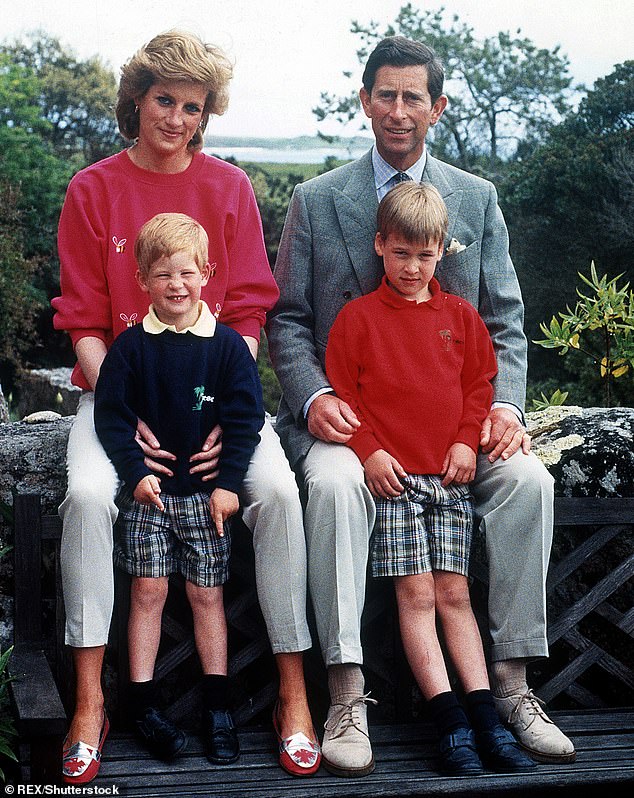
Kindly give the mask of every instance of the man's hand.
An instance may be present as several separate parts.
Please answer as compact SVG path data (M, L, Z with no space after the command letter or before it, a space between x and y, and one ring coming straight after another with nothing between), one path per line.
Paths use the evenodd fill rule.
M326 442L347 443L360 424L356 415L347 403L332 394L323 394L314 399L309 408L307 418L308 430L315 437Z
M470 447L463 443L457 442L451 446L446 455L442 466L441 473L444 477L441 484L445 487L452 483L461 484L466 484L472 481L475 477L476 465L476 454Z
M138 502L145 505L149 505L154 504L162 513L164 510L164 506L160 498L161 489L160 488L160 479L153 475L148 475L139 481L133 493L134 499Z
M137 428L135 439L140 446L145 455L144 462L146 466L156 473L163 474L169 477L173 477L173 473L165 464L158 462L156 458L166 460L176 460L176 456L169 452L160 448L160 443L144 421L138 418Z
M238 511L239 507L239 500L237 494L228 490L221 488L216 488L211 494L209 502L210 506L211 515L219 537L224 537L224 522Z
M222 447L222 428L217 424L211 431L204 443L201 452L195 454L190 457L190 463L196 463L189 471L190 474L203 473L202 481L208 481L216 478L219 472L218 465L220 455Z
M401 479L405 478L407 474L398 461L383 449L376 451L367 458L363 464L366 484L374 497L392 498L400 495L404 489Z
M480 444L482 452L488 455L489 462L493 462L500 457L505 461L521 448L524 454L529 454L531 446L531 440L526 430L517 417L511 410L499 407L492 410L483 423L480 438Z

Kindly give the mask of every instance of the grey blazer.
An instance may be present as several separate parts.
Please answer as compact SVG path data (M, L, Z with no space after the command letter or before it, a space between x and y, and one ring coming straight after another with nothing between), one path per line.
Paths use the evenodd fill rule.
M276 426L293 467L315 441L307 429L302 406L314 392L329 385L324 368L325 350L331 325L345 302L378 288L382 275L382 263L373 250L378 206L370 151L361 158L296 187L288 210L274 272L280 291L280 299L269 316L267 331L271 359L283 391ZM526 384L526 339L523 332L523 305L518 281L508 252L508 234L492 183L442 162L428 155L423 180L434 184L447 204L449 223L446 245L454 237L467 248L458 253L444 256L435 273L443 290L464 297L477 308L491 335L498 362L498 374L494 384L496 401L508 401L523 410Z

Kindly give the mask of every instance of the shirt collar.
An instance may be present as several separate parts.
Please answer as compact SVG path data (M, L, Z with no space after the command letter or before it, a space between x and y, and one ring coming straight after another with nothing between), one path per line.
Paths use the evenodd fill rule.
M390 286L387 281L387 277L384 275L380 286L378 290L380 298L384 303L396 308L403 309L416 308L424 305L436 309L441 308L443 293L436 278L432 277L429 284L429 288L431 293L431 298L425 302L416 303L403 297L395 292Z
M214 336L216 327L216 320L206 303L202 300L199 300L199 314L195 323L189 327L179 331L177 331L174 325L167 325L160 321L154 310L153 304L149 306L148 314L143 318L143 328L145 332L152 334L159 334L165 331L169 331L181 334L189 332L199 337L203 337L210 338Z
M375 144L372 149L372 162L376 189L379 193L387 184L399 171L385 161L378 151ZM421 157L409 168L405 172L414 181L419 183L421 182L427 158L427 151L425 146Z

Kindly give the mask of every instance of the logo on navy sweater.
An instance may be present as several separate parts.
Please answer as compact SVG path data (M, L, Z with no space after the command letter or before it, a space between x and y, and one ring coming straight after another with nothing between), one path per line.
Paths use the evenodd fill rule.
M205 394L205 389L204 384L203 386L195 387L194 390L194 404L192 408L193 411L201 411L203 402L214 402L214 396L210 396Z

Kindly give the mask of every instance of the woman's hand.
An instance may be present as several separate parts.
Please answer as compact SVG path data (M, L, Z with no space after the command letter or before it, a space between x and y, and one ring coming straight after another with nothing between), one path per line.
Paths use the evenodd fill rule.
M239 507L239 500L237 494L231 491L221 488L216 488L211 494L209 502L212 517L219 537L224 537L224 522L238 511Z
M156 458L164 460L176 460L176 456L169 452L160 448L160 443L145 422L138 418L137 428L135 439L141 448L145 456L144 461L145 465L153 471L169 477L173 477L173 472L165 464L158 462Z
M149 505L154 504L162 513L164 510L164 506L160 498L161 489L160 488L160 479L153 475L149 475L140 480L133 493L134 499L138 502L145 505Z
M190 462L195 464L189 471L190 474L203 473L202 481L208 481L216 478L219 472L218 465L220 455L222 447L222 428L217 424L211 431L204 443L201 452L195 454L190 457Z

